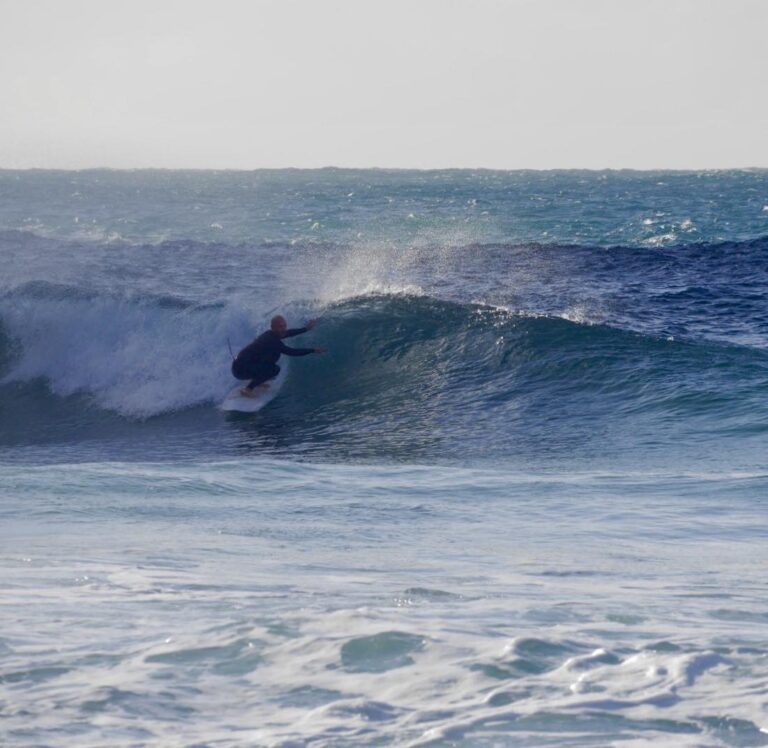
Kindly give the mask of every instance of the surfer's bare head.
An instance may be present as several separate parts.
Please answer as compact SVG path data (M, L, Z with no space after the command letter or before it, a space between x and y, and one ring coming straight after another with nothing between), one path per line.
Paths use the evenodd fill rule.
M284 317L280 315L275 315L271 320L271 330L276 333L282 338L287 330L287 323Z

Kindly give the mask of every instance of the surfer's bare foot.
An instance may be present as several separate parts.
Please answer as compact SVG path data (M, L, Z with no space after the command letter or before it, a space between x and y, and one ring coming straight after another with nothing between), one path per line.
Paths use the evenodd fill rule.
M256 397L257 393L256 390L264 391L269 388L269 383L263 383L251 388L247 387L241 388L239 392L241 396L251 398Z

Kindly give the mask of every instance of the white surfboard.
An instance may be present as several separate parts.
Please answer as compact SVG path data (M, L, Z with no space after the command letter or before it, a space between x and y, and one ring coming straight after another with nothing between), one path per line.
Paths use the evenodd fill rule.
M229 392L219 407L222 411L234 412L253 413L258 411L262 408L276 396L280 388L285 377L285 367L277 377L269 382L269 387L265 389L261 388L255 388L253 397L244 396L239 392L246 384L246 382L241 382Z

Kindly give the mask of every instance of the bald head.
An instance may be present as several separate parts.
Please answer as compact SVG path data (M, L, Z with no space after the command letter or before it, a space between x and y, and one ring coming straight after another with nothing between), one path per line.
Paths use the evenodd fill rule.
M272 331L276 333L282 338L287 330L287 323L284 317L280 315L277 315L272 318L270 326Z

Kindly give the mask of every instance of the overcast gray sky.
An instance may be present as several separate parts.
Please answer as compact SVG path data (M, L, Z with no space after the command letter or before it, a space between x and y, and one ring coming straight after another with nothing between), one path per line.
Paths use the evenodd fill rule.
M82 168L95 166L229 168L343 166L541 168L664 168L768 167L768 0L234 0L0 0L0 167Z

